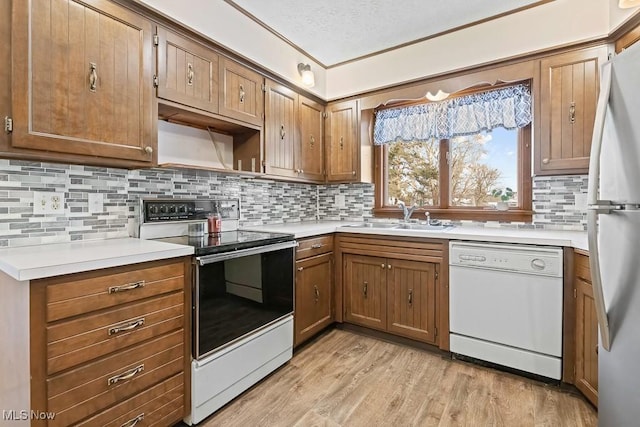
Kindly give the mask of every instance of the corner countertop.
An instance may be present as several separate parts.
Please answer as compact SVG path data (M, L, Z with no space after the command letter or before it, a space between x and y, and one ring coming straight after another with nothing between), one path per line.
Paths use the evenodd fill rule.
M131 264L190 255L193 254L193 247L135 238L121 238L118 239L94 240L0 249L0 270L18 281L24 281Z
M583 231L562 231L535 229L521 229L482 227L472 227L462 226L440 230L415 230L380 228L371 228L351 227L355 222L331 221L313 221L306 222L278 224L247 227L242 227L249 230L287 233L294 234L296 238L301 238L337 232L406 237L414 237L437 238L451 240L463 240L542 245L571 247L588 251L587 233Z

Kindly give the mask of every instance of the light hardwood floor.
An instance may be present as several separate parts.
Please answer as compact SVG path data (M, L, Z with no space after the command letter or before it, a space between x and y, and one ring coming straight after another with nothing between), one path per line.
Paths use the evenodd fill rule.
M597 416L593 408L580 397L524 378L463 362L451 360L436 354L359 335L351 332L334 329L304 348L285 366L201 424L206 427L231 426L395 426L596 426Z

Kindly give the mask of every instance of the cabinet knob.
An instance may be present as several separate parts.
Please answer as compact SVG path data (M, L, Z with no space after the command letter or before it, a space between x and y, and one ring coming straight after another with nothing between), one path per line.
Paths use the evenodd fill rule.
M303 271L304 267L299 267L298 266L297 271Z
M299 171L300 174L303 174L304 172L301 168Z
M385 264L383 264L385 263L381 264L381 268L384 269L385 268Z
M151 154L153 153L153 148L150 146L146 146L144 149L145 152L150 155Z
M544 158L543 160L542 158L542 163L546 165L547 164L549 164L549 160L550 162L549 158Z
M389 270L393 268L392 267L391 264L388 264L387 267Z
M352 171L352 176L356 176L356 171Z

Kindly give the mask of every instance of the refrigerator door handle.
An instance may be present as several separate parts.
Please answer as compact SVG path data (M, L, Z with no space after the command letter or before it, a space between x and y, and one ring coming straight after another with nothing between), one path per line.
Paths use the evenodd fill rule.
M594 207L599 206L606 207L606 202L598 200L599 193L600 161L605 120L611 85L611 63L607 62L601 67L600 92L596 110L590 157L588 184L588 204ZM600 209L588 209L587 216L588 244L590 252L589 256L596 313L598 322L602 346L606 351L610 351L611 344L609 323L605 304L600 269L600 264L598 244L598 217ZM610 214L612 206L608 205L609 211Z

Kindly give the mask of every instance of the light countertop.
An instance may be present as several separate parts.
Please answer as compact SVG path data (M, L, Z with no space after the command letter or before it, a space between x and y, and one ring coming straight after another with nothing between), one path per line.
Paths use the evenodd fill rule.
M94 240L0 249L0 270L17 280L23 281L74 273L144 262L183 256L193 254L193 248L189 246L132 238Z
M437 238L451 240L485 241L503 243L514 243L572 247L579 249L588 250L587 233L583 231L566 231L499 228L485 227L471 227L463 226L438 230L415 230L380 228L371 228L349 227L355 222L327 221L314 221L310 222L291 223L257 226L243 228L260 231L288 233L294 234L296 238L301 238L330 233L339 232L406 237L416 237Z

